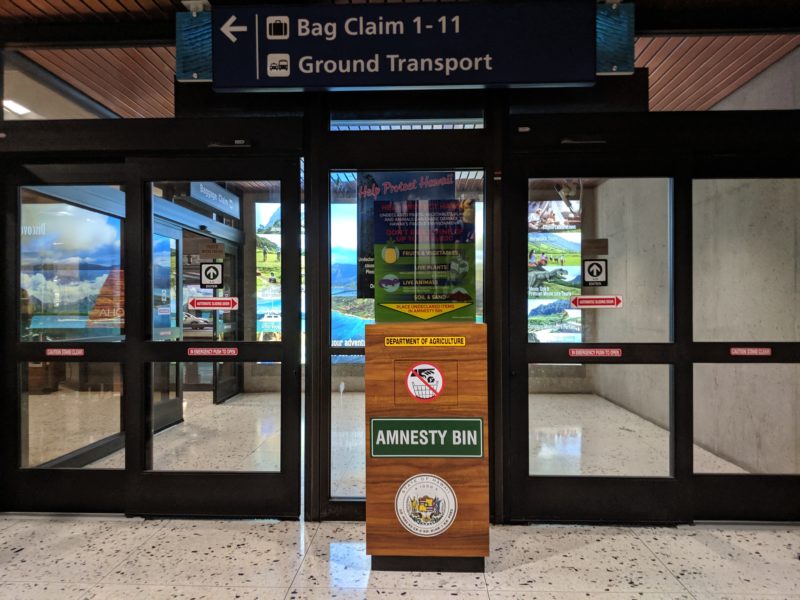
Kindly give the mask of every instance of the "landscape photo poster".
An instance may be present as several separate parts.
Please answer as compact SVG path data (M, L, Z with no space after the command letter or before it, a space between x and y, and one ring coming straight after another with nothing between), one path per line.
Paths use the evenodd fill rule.
M30 192L30 200L24 200L21 205L20 272L21 339L35 341L60 341L122 335L125 322L124 274L121 263L122 223L120 219Z
M581 200L566 201L562 199L530 201L528 207L527 285L528 291L528 342L580 343L582 339L581 311L570 308L570 298L581 294Z

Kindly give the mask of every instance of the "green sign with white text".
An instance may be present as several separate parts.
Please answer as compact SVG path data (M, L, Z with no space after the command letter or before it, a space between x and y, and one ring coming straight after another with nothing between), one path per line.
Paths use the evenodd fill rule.
M483 439L482 420L478 418L372 418L370 424L371 456L376 458L385 457L437 457L460 458L483 458Z

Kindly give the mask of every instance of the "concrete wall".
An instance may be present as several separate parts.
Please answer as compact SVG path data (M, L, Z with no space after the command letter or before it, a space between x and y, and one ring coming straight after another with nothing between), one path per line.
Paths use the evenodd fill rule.
M583 312L592 314L591 325L586 325L584 339L588 342L668 342L670 337L669 216L670 183L668 179L610 179L599 185L595 192L596 211L590 211L587 217L594 214L593 236L609 239L608 270L608 287L594 288L594 293L605 295L622 295L623 308Z
M562 393L568 394L589 393L593 391L587 375L586 366L578 364L528 364L528 389L530 394L539 393L547 394Z
M344 383L344 392L364 392L365 388L364 371L364 364L333 364L331 371L331 392L340 393L340 384Z
M753 180L698 181L693 185L694 319L694 339L700 341L797 341L800 337L800 265L797 258L800 245L800 180ZM800 473L800 414L799 367L795 365L698 365L695 369L695 443L752 472L765 473Z
M693 280L695 304L694 321L694 338L699 341L795 341L800 339L800 306L797 301L800 284L800 267L797 261L797 253L800 246L800 180L758 180L697 180L693 186L693 245L694 259Z
M594 289L597 294L622 295L624 304L621 309L596 310L587 324L585 341L608 343L666 342L670 340L669 214L670 182L666 179L613 179L603 182L595 191L596 205L592 235L609 240L608 268L609 287ZM665 428L669 428L670 368L664 365L590 365L586 367L593 392Z
M711 110L784 110L800 108L800 48L797 48L714 106Z
M695 443L753 473L792 474L800 473L800 365L786 364L738 364L734 365L703 364L694 366L694 417Z
M633 365L595 364L586 366L594 393L668 430L670 429L671 384L671 369L669 365Z

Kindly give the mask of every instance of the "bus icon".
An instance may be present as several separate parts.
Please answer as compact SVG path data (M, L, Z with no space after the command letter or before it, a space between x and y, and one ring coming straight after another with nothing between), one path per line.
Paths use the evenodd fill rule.
M290 55L283 53L271 53L267 55L267 75L270 77L290 77Z

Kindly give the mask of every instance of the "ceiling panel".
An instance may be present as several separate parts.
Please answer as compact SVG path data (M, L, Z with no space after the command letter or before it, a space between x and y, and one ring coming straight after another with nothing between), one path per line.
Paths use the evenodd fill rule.
M124 118L143 118L172 117L174 113L174 101L173 84L175 64L175 47L156 47L138 48L105 48L60 50L26 50L21 53L88 96Z
M800 45L800 35L735 35L729 36L663 37L641 38L636 39L636 66L649 69L650 111L700 111L709 109Z
M0 17L4 20L23 22L28 21L46 21L50 22L69 21L117 21L143 19L168 19L177 8L182 6L179 0L0 0Z
M650 109L656 111L707 110L800 45L800 35L740 35L736 36L700 36L640 37L635 41L636 67L649 69ZM23 54L90 97L123 117L173 117L173 85L175 62L175 47L140 48L52 49L25 50ZM114 11L115 18L128 18L135 9L166 12L172 0L102 0L103 5ZM100 0L46 0L61 11L73 10L72 17ZM47 3L43 0L6 0L18 7L27 6L32 9ZM4 10L8 10L8 4L3 3Z

